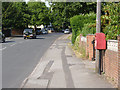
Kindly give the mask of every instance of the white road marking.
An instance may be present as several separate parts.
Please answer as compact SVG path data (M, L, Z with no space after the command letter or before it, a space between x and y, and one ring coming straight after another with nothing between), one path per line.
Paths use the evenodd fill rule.
M5 48L0 49L1 51L7 48L8 47L3 47Z
M16 45L16 43L9 46L11 46L11 47L15 45Z

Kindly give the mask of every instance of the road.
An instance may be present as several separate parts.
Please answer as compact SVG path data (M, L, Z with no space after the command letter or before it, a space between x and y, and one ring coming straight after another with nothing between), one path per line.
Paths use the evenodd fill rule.
M28 77L35 67L39 61L40 59L46 51L59 36L64 35L61 33L54 33L45 35L40 35L36 38L38 39L28 39L24 40L23 37L19 37L7 40L5 44L4 42L2 45L2 87L5 88L19 88L21 84L26 77Z

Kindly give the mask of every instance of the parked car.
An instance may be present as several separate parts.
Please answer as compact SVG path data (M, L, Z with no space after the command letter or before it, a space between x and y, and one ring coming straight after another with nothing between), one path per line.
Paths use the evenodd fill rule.
M48 31L47 30L43 30L42 33L43 34L48 34Z
M5 36L1 31L0 33L0 42L4 43L5 41Z
M62 29L63 34L64 33L64 29Z
M49 30L49 28L45 28L45 30Z
M64 34L69 34L70 32L70 30L69 29L65 29L64 32Z
M50 31L55 32L53 28L50 29L52 30Z
M38 35L42 34L41 28L37 28L36 31L36 35Z
M28 38L26 39L31 38L35 39L36 37L36 32L32 29L31 29L27 28L29 29L24 29L23 34L24 39Z

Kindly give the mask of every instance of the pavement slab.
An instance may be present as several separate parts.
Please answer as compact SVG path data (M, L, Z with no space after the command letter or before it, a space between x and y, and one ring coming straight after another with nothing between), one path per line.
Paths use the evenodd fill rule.
M47 86L49 82L49 80L43 79L29 79L26 84L25 87L26 88L47 88Z

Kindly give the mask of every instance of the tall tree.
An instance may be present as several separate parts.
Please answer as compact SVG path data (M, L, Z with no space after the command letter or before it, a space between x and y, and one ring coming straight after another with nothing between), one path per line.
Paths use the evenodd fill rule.
M34 25L34 26L43 24L44 25L49 24L49 17L48 13L49 11L44 2L28 2L28 6L30 13L29 12L30 18L30 23L28 24L33 25Z
M2 5L2 20L3 18L2 23L3 27L9 27L18 28L22 28L27 27L27 25L29 18L27 17L29 17L27 13L27 6L25 2L3 2Z
M15 14L14 14L16 11L14 7L13 6L13 2L3 2L2 5L2 26L5 27L12 27L14 23L13 21L15 16Z
M27 5L26 2L3 2L2 7L2 14L3 12L2 16L3 20L2 23L3 27L7 27L20 28L25 28L29 25L27 24L31 25L35 25L33 26L44 24L44 25L49 24L49 16L48 11L49 11L45 4L46 3L40 2L35 2L32 0L30 2L29 1Z
M57 27L60 28L61 27L68 28L65 26L69 26L70 24L70 18L76 15L89 13L89 12L93 11L91 12L96 12L96 3L94 2L92 3L88 2L90 3L82 2L52 2L51 6L52 10L52 18L53 16L52 20L53 18L52 22L53 20L52 24Z

